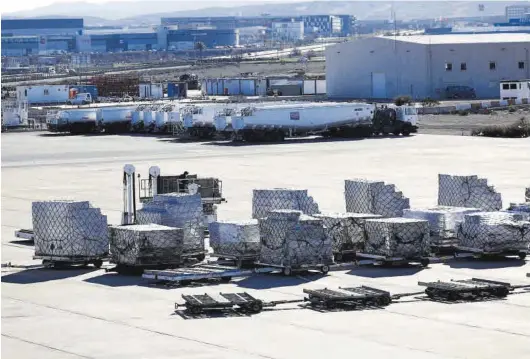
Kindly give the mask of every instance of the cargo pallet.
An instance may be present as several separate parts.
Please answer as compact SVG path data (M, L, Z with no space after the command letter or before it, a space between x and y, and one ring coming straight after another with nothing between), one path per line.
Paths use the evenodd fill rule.
M107 254L99 256L65 256L43 255L37 255L33 256L33 259L38 260L38 259L42 260L42 265L45 267L52 267L57 269L69 266L76 266L78 265L87 266L91 264L98 269L102 267L104 260L109 259Z
M329 272L332 263L326 264L319 264L292 266L288 266L258 262L254 262L258 266L266 267L274 269L279 270L286 276L290 276L298 272L304 272L312 270L319 270L321 273L326 274Z
M339 287L340 291L336 290L331 290L326 288L322 289L304 289L303 292L309 295L305 300L309 302L312 307L323 307L327 309L333 309L339 307L347 307L354 309L357 307L368 307L366 306L383 307L388 306L392 301L392 297L389 292L374 288L365 286L358 287L345 288Z
M273 307L279 304L301 302L304 300L290 300L266 302L256 298L245 292L240 293L219 293L223 300L221 302L207 294L201 295L181 295L185 302L184 304L175 303L175 311L184 306L186 311L194 315L197 315L209 311L237 310L251 314L260 313L264 307Z
M456 248L455 259L462 258L470 258L470 257L479 259L498 258L504 258L513 256L517 256L520 260L524 260L528 254L528 250L524 249L516 249L494 250L485 250L477 248L466 247L458 246Z
M374 264L378 264L391 266L396 265L406 265L414 263L419 263L423 267L427 267L431 263L432 259L431 257L415 257L411 258L399 257L390 257L386 256L369 254L360 252L356 252L356 258L365 258L365 260L359 261L359 265Z
M21 229L16 231L15 232L15 237L32 241L34 241L35 237L35 234L33 230L31 229Z
M523 288L528 286L513 286L509 283L475 278L464 280L452 280L448 282L439 281L435 282L418 282L418 285L428 287L425 289L425 293L430 299L437 300L445 300L453 302L461 300L477 300L489 298L504 298L516 288Z

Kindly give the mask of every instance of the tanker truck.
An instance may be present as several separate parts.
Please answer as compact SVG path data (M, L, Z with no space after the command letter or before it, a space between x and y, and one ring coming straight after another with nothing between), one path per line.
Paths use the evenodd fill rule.
M417 131L417 110L411 106L395 106L391 105L378 107L372 104L362 103L342 103L322 102L324 103L274 104L264 104L246 107L239 110L229 116L217 116L214 122L217 131L232 131L234 140L243 140L248 142L269 141L281 141L288 137L315 135L322 135L328 137L366 137L379 134L385 135L390 134L407 136Z

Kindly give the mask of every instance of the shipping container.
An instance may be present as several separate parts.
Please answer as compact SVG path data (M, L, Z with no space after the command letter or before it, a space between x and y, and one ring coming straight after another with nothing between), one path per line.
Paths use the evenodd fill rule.
M188 88L187 83L183 82L178 82L180 83L168 83L167 92L167 97L170 98L186 98L187 96L187 92Z
M26 102L29 104L63 104L67 102L69 98L69 85L37 85L35 86L17 86L17 100L22 102Z
M142 98L155 99L159 99L163 98L163 88L162 84L154 84L142 83L144 84L139 84L139 97Z

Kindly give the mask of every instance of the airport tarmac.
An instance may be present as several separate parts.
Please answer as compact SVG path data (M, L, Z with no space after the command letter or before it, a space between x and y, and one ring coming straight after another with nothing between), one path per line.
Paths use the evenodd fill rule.
M527 358L530 351L530 292L510 296L505 300L458 304L444 304L408 298L383 309L323 313L290 305L249 316L185 319L173 313L174 301L182 302L182 293L211 293L245 291L265 301L303 298L302 288L314 288L367 285L397 293L419 291L418 281L461 279L476 277L530 285L530 266L518 260L497 262L460 261L432 265L428 268L361 268L332 272L328 276L317 275L290 277L263 275L210 286L168 289L148 286L138 277L124 277L98 270L28 270L2 267L2 359L49 358L189 358L214 359L266 358L275 359L356 357L426 359L458 358L469 359ZM34 133L2 133L2 263L27 265L39 263L32 260L33 248L15 238L14 231L19 228L31 228L31 204L32 200L63 199L88 200L107 214L110 223L119 224L122 207L122 167L130 162L145 179L149 165L159 165L163 174L179 174L186 170L204 176L214 176L223 179L223 192L228 202L219 206L220 219L246 219L251 215L252 188L283 187L307 188L320 205L322 211L344 211L343 180L360 177L393 183L410 198L413 208L437 203L437 173L480 175L487 178L503 195L504 204L523 201L525 187L530 185L530 140L427 135L343 141L288 141L282 144L237 146L227 144L179 143L169 138L129 136L65 136Z

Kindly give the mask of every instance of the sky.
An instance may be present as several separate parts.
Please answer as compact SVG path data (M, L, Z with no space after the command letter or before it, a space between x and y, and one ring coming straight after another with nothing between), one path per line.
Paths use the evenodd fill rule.
M109 2L132 1L130 0L63 0L59 1L53 0L21 0L17 1L7 0L1 0L1 14L24 10L28 10L49 5L54 3L69 2L67 3L83 2L87 2L100 4ZM307 0L283 0L285 1L277 0L246 0L242 1L236 1L239 3L244 2L249 4L253 2L261 3L268 2L294 2L309 1ZM170 1L174 4L180 2L186 3L189 7L190 0L157 0L160 1ZM197 8L201 8L200 4L200 0L195 1ZM493 1L495 0L476 0L478 2L484 2ZM144 0L147 6L148 6L149 0ZM435 0L422 0L425 1L437 1ZM228 2L229 4L229 1L223 1L223 3ZM467 0L470 1L475 1L473 0Z

